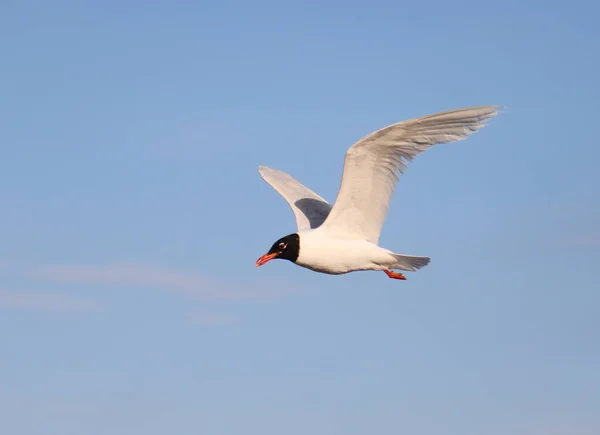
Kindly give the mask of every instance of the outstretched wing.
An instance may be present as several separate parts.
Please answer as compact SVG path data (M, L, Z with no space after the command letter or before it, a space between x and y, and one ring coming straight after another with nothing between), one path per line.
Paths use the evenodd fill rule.
M282 196L290 206L295 216L298 230L311 229L319 227L326 219L331 209L331 205L325 200L285 172L264 166L259 166L259 172L262 178Z
M346 153L343 175L340 189L333 207L323 226L339 237L363 239L377 244L395 186L407 163L433 145L463 140L484 126L486 121L497 114L499 106L480 106L452 110L405 121L388 126L369 135L353 145Z

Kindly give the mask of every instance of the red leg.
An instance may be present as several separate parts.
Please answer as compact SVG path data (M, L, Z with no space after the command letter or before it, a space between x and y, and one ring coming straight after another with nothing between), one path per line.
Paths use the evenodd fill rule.
M402 280L406 280L407 278L401 273L397 272L393 272L389 270L384 270L384 271L389 278Z

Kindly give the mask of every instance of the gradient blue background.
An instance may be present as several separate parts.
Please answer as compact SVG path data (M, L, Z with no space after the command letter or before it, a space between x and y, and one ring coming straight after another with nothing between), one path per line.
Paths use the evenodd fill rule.
M598 130L599 5L591 1L328 2L4 1L0 9L0 332L0 433L15 435L143 434L346 435L600 435L600 186ZM257 174L260 163L287 171L330 201L335 200L346 149L359 138L390 123L455 107L499 103L508 109L467 141L431 149L412 163L397 188L380 243L398 252L432 256L432 264L400 283L381 273L364 272L335 277L317 274L280 260L257 270L253 263L278 238L296 229L289 207Z

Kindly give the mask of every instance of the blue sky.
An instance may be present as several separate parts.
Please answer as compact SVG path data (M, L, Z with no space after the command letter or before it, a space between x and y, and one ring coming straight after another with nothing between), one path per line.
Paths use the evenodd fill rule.
M129 434L359 435L364 433L427 435L590 435L600 433L600 288L596 274L600 260L600 148L597 141L599 6L592 1L419 2L172 2L8 1L3 2L0 18L0 143L3 157L0 162L0 432L20 435ZM467 141L431 149L412 163L398 185L380 242L396 252L432 256L431 265L401 282L374 271L327 277L281 261L256 269L253 262L278 238L295 230L293 216L285 203L256 173L262 163L288 172L329 200L335 200L346 149L363 136L390 123L455 107L499 103L508 109Z

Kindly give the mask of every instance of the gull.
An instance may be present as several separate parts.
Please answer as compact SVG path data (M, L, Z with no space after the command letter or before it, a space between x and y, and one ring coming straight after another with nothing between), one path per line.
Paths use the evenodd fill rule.
M284 259L315 272L337 275L366 270L384 271L389 278L405 280L405 276L396 270L415 271L429 264L430 257L399 254L378 246L380 234L396 184L410 161L429 148L437 144L456 142L463 140L484 126L489 119L497 115L500 106L477 106L451 110L395 123L372 133L355 143L346 152L341 184L335 203L331 206L326 200L285 172L260 165L258 169L260 176L285 199L295 215L297 231L277 240L266 253L256 261L256 267L261 266L274 259Z

